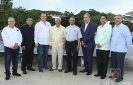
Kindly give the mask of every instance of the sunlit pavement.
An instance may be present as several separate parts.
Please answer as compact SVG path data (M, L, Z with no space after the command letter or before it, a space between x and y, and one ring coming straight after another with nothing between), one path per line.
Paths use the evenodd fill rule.
M20 68L21 68L21 62L19 61L18 69L18 73L20 73L23 75L20 77L16 77L11 75L11 76L10 80L6 81L5 79L4 68L4 59L3 55L4 54L0 55L0 85L100 85L102 83L109 83L113 82L107 77L109 76L111 75L110 70L110 61L109 63L108 72L107 76L104 80L101 80L100 77L94 77L94 75L96 72L96 58L93 58L93 71L92 75L87 76L86 73L80 73L79 71L85 68L83 67L81 67L80 64L80 58L79 56L78 67L78 73L75 77L72 72L65 74L64 71L66 67L66 56L64 56L63 71L64 72L58 72L58 70L55 70L51 72L52 71L46 70L44 68L44 72L43 73L39 73L38 71L37 64L37 59L35 54L35 56L33 66L36 70L35 72L27 71L27 73L26 75L22 74L22 72ZM123 81L124 83L133 82L133 57L129 57L125 59L125 66L124 79ZM49 56L48 61L48 66L50 69L51 65L51 56Z

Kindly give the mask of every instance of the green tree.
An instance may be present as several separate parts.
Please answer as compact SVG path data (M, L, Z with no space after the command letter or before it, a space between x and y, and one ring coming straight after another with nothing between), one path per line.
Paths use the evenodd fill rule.
M12 0L1 0L0 5L0 10L6 10L11 9L13 5Z

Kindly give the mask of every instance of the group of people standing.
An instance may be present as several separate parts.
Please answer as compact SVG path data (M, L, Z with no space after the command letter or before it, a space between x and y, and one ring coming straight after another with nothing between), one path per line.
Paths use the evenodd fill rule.
M96 30L96 26L90 20L90 14L86 13L83 17L84 21L84 24L82 24L81 28L75 25L75 19L73 16L69 18L69 21L70 25L65 28L65 27L61 25L61 18L55 18L55 25L51 27L51 26L50 22L46 21L47 18L45 13L41 13L40 18L41 19L33 28L32 23L33 19L29 16L26 20L27 24L19 29L15 27L15 19L12 17L8 18L8 26L3 29L2 32L2 36L4 44L5 52L5 68L6 80L10 80L10 63L12 59L13 61L13 70L12 74L15 76L21 76L17 71L18 64L19 46L22 46L22 62L21 69L23 73L23 74L27 74L26 68L27 70L36 71L34 70L36 69L32 68L33 58L34 47L38 48L37 49L37 56L38 68L39 72L43 72L43 68L52 71L58 69L59 72L62 72L63 54L63 50L65 49L66 50L67 58L67 67L64 73L67 73L73 71L73 75L77 75L78 52L80 48L80 43L82 48L84 61L84 67L86 68L80 71L82 73L87 72L86 76L87 75L91 75L92 73L93 53L96 46L97 66L97 74L93 75L96 77L100 77L102 79L106 78L107 71L110 51L111 53L111 68L121 69L121 76L120 74L121 79L115 82L119 82L123 80L124 59L127 52L127 46L131 44L132 42L132 37L131 35L128 27L122 23L122 16L120 15L115 15L115 25L112 30L112 26L108 23L107 22L107 16L105 15L101 15L100 20L101 24L97 29L97 33ZM47 60L49 48L52 52L52 67L48 68L47 64ZM57 61L57 55L58 57L58 64ZM110 78L113 76L109 76ZM73 61L72 63L70 62Z

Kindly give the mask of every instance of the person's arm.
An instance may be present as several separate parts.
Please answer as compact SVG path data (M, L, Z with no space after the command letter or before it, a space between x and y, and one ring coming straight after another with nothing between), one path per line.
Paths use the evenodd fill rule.
M87 45L88 43L89 42L93 39L95 35L96 27L95 25L91 25L90 34L84 41L84 44Z
M14 43L12 42L11 41L7 36L7 29L5 27L2 31L1 36L2 34L2 38L4 42L5 43L9 45L9 46L13 48L14 47Z
M50 30L49 42L50 49L52 49L52 27Z
M100 28L97 28L97 31L95 37L95 44L98 44L98 39L97 41L98 35L98 29Z
M66 49L65 45L66 41L66 29L65 27L64 34L64 41L63 48Z
M112 26L110 25L111 26L107 26L109 27L105 29L109 29L108 30L104 32L104 40L101 40L103 41L98 43L102 46L103 45L111 39L112 30Z
M22 35L20 31L21 30L17 31L19 32L18 36L19 34L18 46L20 46L22 42Z
M24 28L22 26L20 29L22 36L22 41L21 45L22 47L25 46L25 37Z
M81 35L82 33L82 27L81 25L80 29ZM81 43L83 41L83 37L81 37L80 39Z
M78 51L80 48L80 40L82 37L81 31L79 27L78 32L78 45L76 50Z
M22 37L21 33L19 29L17 29L17 33L16 36L17 36L14 47L12 48L15 49L16 49L21 45L22 41Z
M95 43L97 47L98 48L102 47L101 46L98 41L98 31L99 27L98 26L97 31L95 37Z
M35 45L38 49L38 38L39 32L39 28L38 24L36 24L34 30L34 39Z
M132 42L132 37L128 27L124 28L124 29L123 33L126 41L126 46L130 45Z

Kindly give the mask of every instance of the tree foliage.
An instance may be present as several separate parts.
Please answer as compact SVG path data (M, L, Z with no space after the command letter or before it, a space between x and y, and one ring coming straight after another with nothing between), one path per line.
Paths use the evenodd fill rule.
M10 17L14 17L16 21L16 26L19 28L24 25L26 24L26 18L28 17L32 17L33 19L33 25L34 25L38 22L40 21L40 14L42 13L46 13L47 15L47 21L48 21L52 24L50 25L54 25L55 23L54 17L61 17L61 21L62 25L66 27L67 25L68 27L69 23L68 21L71 16L74 16L76 20L75 24L80 27L84 22L83 20L83 16L85 13L89 13L91 16L91 22L92 22L97 26L101 25L100 24L100 20L99 22L100 17L102 14L106 14L108 18L108 22L109 20L113 27L114 25L114 18L113 20L114 14L112 13L104 13L97 11L93 9L91 9L87 11L83 10L78 13L79 14L74 14L73 12L65 11L64 13L56 11L43 11L34 9L30 10L26 10L26 9L21 7L17 7L15 8L14 8L6 10L0 10L0 29L1 29L7 25L7 19Z

